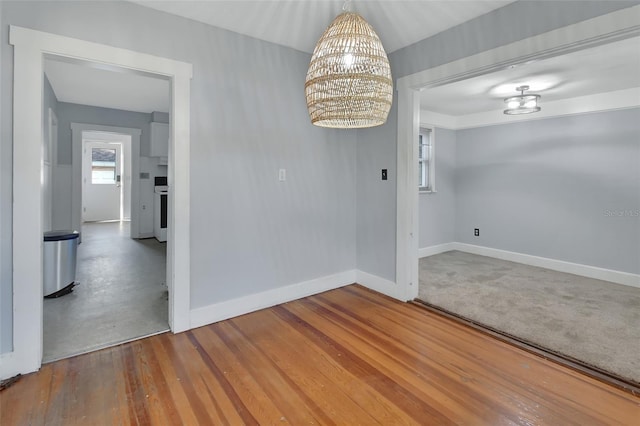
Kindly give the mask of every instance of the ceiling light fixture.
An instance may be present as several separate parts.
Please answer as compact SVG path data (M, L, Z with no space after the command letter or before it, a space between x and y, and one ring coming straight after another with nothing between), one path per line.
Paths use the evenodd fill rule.
M504 101L507 105L507 108L503 112L508 115L516 115L534 113L540 111L541 107L538 106L538 102L541 96L536 94L524 94L524 91L529 90L529 86L525 85L516 88L516 90L521 92L520 95L505 98Z
M389 62L383 46L373 28L359 14L349 11L349 1L345 1L343 11L328 27L317 43L307 73L305 85L305 93L308 110L312 124L323 127L340 128L361 128L377 126L385 123L392 103L393 95L393 84Z

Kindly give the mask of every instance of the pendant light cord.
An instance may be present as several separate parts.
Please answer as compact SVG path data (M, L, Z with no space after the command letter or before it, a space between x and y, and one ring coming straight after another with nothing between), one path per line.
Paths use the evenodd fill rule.
M351 0L345 0L345 1L342 8L343 12L351 12Z

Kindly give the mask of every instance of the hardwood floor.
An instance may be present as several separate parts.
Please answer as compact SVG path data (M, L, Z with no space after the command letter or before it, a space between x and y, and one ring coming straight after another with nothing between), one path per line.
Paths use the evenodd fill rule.
M0 421L1 425L148 424L168 425L251 424L470 424L474 425L529 424L610 424L637 425L640 418L640 398L524 351L411 304L400 303L363 288L353 285L176 335L165 334L49 364L0 393Z

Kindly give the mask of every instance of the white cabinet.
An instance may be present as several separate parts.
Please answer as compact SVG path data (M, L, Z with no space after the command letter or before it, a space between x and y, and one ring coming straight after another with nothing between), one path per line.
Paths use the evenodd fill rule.
M150 125L151 129L150 140L150 157L168 157L169 135L169 124L163 123L151 122Z

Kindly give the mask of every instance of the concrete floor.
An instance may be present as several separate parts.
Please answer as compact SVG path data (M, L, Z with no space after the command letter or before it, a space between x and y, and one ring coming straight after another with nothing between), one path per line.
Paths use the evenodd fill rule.
M129 236L129 222L111 222L107 223L84 223L82 231L82 242L79 246L76 279L79 284L72 293L56 299L44 299L44 346L43 363L91 351L168 330L168 306L166 280L166 245L154 239L132 240Z

